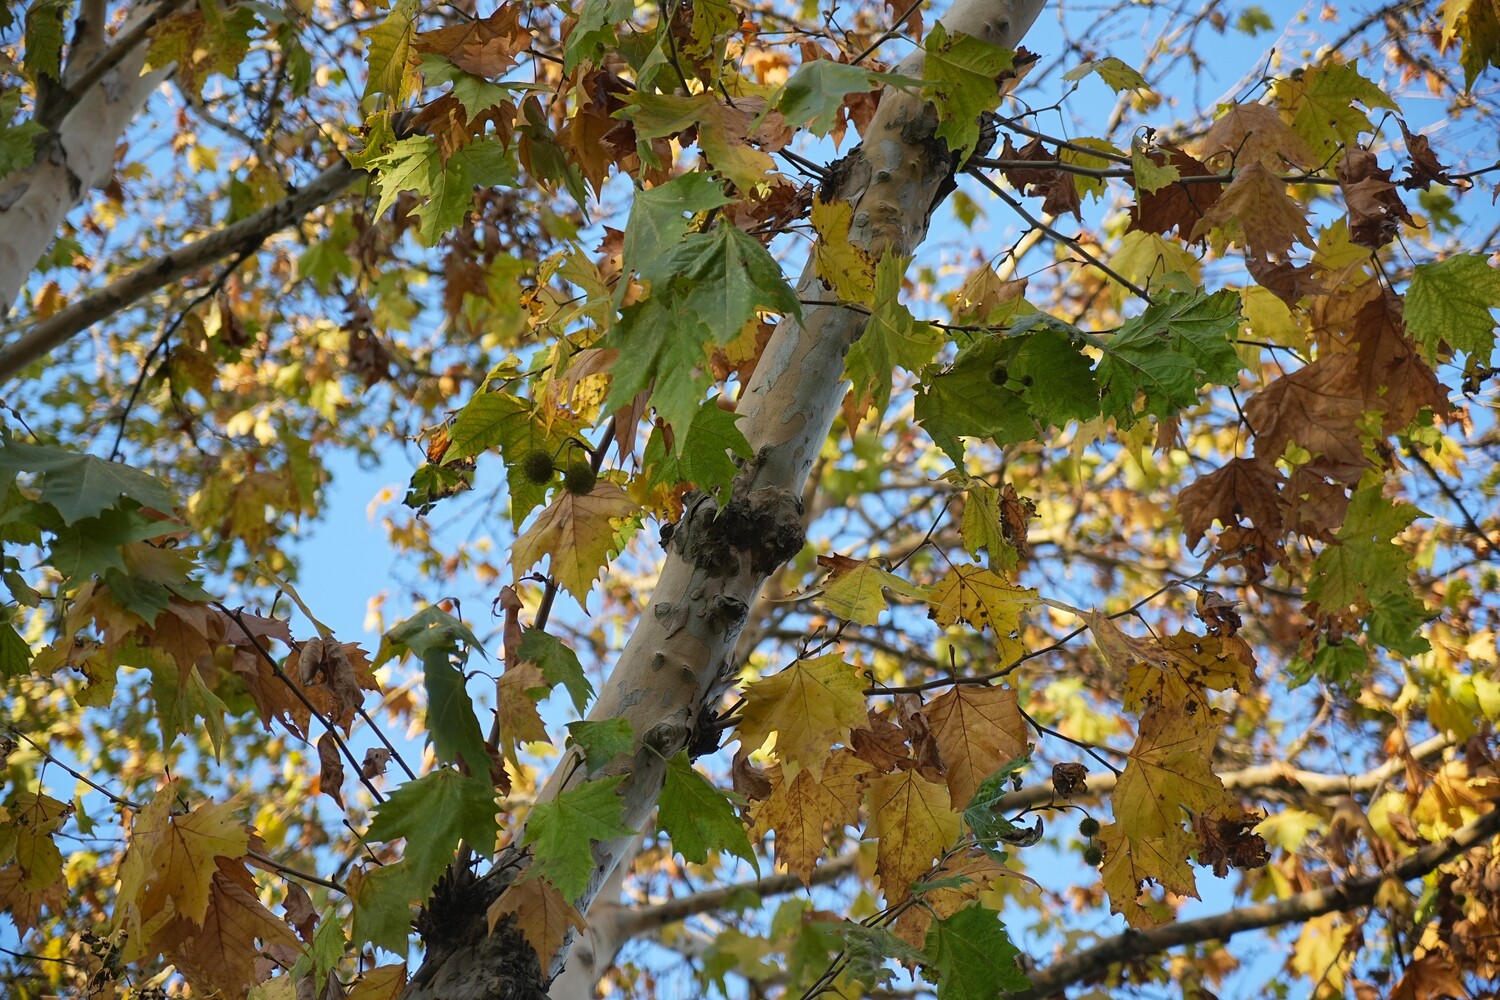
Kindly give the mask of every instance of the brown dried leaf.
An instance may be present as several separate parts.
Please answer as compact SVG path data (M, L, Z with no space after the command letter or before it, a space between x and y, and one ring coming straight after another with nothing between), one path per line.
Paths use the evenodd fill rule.
M320 765L319 786L321 791L333 798L342 809L344 805L341 792L341 788L345 775L341 753L333 731L325 731L316 743Z

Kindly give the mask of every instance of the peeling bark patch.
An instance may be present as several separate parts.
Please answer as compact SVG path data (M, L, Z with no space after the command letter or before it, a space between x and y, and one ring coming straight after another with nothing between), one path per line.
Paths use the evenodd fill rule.
M675 536L680 552L711 577L733 576L742 571L741 557L748 558L750 566L756 573L767 574L797 554L805 542L800 500L793 494L778 487L764 487L733 498L716 515L708 514L694 519L691 531L678 531Z

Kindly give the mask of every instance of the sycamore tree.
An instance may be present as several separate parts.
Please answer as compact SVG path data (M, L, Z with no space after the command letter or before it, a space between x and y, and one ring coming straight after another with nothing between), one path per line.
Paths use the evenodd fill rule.
M1500 784L1494 729L1500 714L1500 455L1495 350L1500 13L1493 0L1324 3L806 2L37 0L0 10L0 669L4 682L0 964L8 996L457 997L1157 996L1479 997L1500 981ZM364 466L407 482L371 505L390 547L389 579L345 571L306 543L363 514L331 505L340 481ZM369 599L368 636L327 624L328 579Z

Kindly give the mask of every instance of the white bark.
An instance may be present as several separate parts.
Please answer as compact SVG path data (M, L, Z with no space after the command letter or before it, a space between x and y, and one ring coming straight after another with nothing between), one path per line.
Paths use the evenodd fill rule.
M106 184L112 175L116 143L169 70L165 68L142 75L148 45L144 26L181 3L177 0L166 0L161 4L139 6L118 32L113 46L100 52L96 41L102 34L102 24L85 23L79 48L70 53L62 82L77 96L32 166L0 180L0 261L0 320L7 316L28 277L65 218L91 189ZM103 3L90 3L82 15L91 23L103 17Z
M734 500L716 520L710 502L688 512L676 529L649 609L637 625L589 716L593 720L624 718L630 722L639 744L622 787L625 825L639 830L652 815L663 783L664 762L688 746L712 721L711 712L732 680L731 653L765 578L802 546L801 494L843 397L843 356L864 329L865 314L839 306L817 275L811 257L796 289L805 309L802 323L787 317L777 327L740 402L740 427L757 453L736 484ZM878 258L884 251L910 255L925 237L931 209L952 169L952 159L933 137L936 121L932 109L915 96L888 89L860 147L847 158L836 196L853 204L850 242ZM481 933L463 940L429 941L428 956L406 991L406 997L463 998L546 995L514 982L516 940L510 935L485 936ZM1014 49L1044 7L1047 0L957 0L942 20L946 28ZM596 865L588 887L574 903L585 914L632 840L627 837L594 845ZM545 801L590 777L570 752L560 759L540 796ZM568 945L543 960L545 979L557 976L568 955ZM901 72L920 76L921 51L902 63Z

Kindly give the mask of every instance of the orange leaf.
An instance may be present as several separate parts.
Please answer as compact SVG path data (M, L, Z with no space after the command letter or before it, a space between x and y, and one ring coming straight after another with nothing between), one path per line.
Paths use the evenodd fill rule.
M1021 717L1015 689L1007 687L980 687L961 685L939 696L924 711L946 769L945 777L950 793L950 802L954 809L961 810L969 804L979 784L1000 766L1026 753L1025 725Z
M514 884L491 904L486 912L489 930L492 934L497 924L507 916L514 916L517 928L536 953L544 969L566 939L570 928L580 931L587 929L583 917L563 896L561 892L543 877L533 877Z

